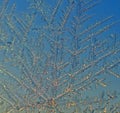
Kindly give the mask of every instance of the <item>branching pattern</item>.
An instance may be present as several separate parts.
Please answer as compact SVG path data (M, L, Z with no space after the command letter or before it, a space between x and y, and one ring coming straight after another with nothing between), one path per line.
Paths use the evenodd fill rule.
M0 112L3 113L120 113L120 104L118 98L120 94L119 91L108 91L107 88L111 83L109 82L109 78L112 77L118 80L120 77L120 41L119 34L114 34L106 32L119 22L112 22L112 16L106 17L91 24L90 20L95 16L88 13L90 9L97 5L100 1L88 0L51 0L54 2L50 5L49 1L45 0L27 0L28 4L28 9L23 13L17 13L15 3L9 6L9 0L2 0L0 8Z

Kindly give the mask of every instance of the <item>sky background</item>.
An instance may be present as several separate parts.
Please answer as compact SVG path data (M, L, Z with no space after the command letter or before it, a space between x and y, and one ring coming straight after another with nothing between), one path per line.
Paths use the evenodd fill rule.
M115 15L116 18L120 19L120 0L101 0L99 5L95 8L94 9L95 11L93 12L98 12L97 15L98 13L101 17L103 14L103 16L107 14L108 15ZM26 0L10 0L11 3L16 2L17 4L17 8L19 11L22 10L26 9L26 2L27 4ZM51 2L55 0L49 0L47 1L51 1Z
M120 0L100 0L100 3L92 9L91 10L90 12L96 15L96 19L98 18L99 20L100 16L102 18L109 16L112 16L110 15L114 16L113 20L116 21L118 21L119 20L120 22L120 4ZM18 12L20 12L26 10L27 6L27 1L29 0L10 0L10 3L14 3L15 1L16 5L17 8L16 8ZM118 27L118 24L114 30L117 30L119 33L120 29L119 30L120 23L119 21L119 25ZM56 1L54 0L47 0L49 3Z

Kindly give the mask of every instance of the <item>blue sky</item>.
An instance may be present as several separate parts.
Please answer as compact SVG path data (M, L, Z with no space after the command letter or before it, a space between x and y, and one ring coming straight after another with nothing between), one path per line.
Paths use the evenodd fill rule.
M94 11L97 11L101 16L104 12L104 14L108 14L109 16L109 14L116 15L116 18L120 18L120 0L101 0L99 5L95 8L93 9L97 9ZM15 1L17 4L17 9L21 10L24 9L25 9L26 5L26 1L28 0L10 0L10 2L11 2ZM51 2L55 0L48 0L46 1L51 1Z
M120 0L102 0L100 4L95 8L98 10L96 10L99 14L100 15L104 15L102 16L107 15L111 15L115 16L116 19L120 19Z

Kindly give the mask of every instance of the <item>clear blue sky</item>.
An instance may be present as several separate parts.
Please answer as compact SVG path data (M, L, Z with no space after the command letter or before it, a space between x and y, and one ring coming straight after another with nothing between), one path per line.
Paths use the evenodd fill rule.
M103 15L103 13L110 15L113 14L111 15L116 15L117 18L120 18L120 0L101 0L100 4L95 8L93 8L98 10L94 10L100 13L98 14ZM10 2L11 2L15 1L17 4L17 9L20 10L25 9L26 5L26 1L28 0L10 0ZM49 0L47 1L51 1L51 2L55 0Z

